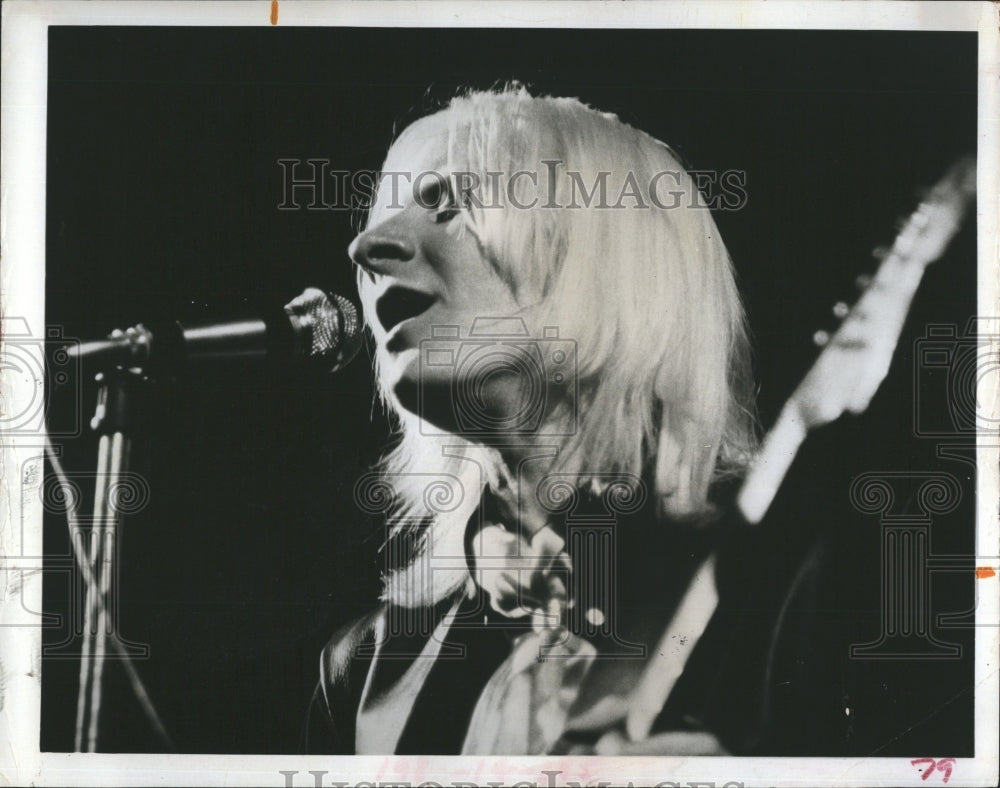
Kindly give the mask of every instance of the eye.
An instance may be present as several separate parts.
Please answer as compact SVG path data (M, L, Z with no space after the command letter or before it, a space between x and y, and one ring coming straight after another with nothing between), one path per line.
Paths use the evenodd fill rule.
M435 173L427 173L420 185L417 200L420 206L429 210L438 210L451 200L450 183L442 176Z
M447 223L458 215L459 209L455 207L443 207L436 212L434 218L435 223L440 224Z
M440 224L447 223L458 215L460 209L454 197L450 180L443 177L426 178L420 189L418 200L421 206L433 212L434 223Z

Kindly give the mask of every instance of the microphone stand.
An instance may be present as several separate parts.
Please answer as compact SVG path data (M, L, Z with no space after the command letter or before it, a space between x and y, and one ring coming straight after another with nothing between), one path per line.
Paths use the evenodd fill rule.
M133 426L135 406L138 391L147 380L140 369L119 367L112 371L98 374L95 379L100 385L94 415L89 426L99 435L92 523L88 562L91 570L85 596L83 638L75 736L75 752L96 752L102 696L104 663L109 647L121 654L126 651L114 628L116 616L109 616L108 601L112 594L112 583L115 571L114 560L118 538L120 482L128 467L131 442L127 434Z
M136 695L161 738L168 744L172 744L129 659L128 645L146 653L140 645L125 642L114 630L115 616L109 616L108 599L113 597L114 557L118 538L119 514L116 497L121 494L120 482L128 472L130 433L135 428L137 394L148 380L140 365L169 368L171 363L236 358L245 360L266 359L275 348L285 348L294 359L324 364L331 373L349 362L361 347L362 335L356 308L347 299L309 287L284 307L279 320L257 319L186 328L179 321L165 326L155 334L142 324L114 332L105 340L84 343L67 350L69 357L117 366L95 377L100 387L91 427L99 436L93 522L87 559L76 553L86 585L82 647L74 751L96 752L101 706L104 662L109 648L121 658ZM82 534L76 532L73 544L80 544ZM116 602L110 612L117 612Z

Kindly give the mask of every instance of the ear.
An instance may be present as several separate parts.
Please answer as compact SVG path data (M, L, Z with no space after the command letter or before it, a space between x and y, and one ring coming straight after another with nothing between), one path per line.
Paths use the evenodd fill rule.
M676 518L689 516L698 512L704 507L707 490L713 474L718 455L718 443L707 444L690 421L677 418L665 404L662 411L655 470L656 491L660 499L662 511L666 516Z
M656 492L659 497L663 513L672 518L689 513L693 507L691 487L691 469L684 443L673 426L668 406L663 406L654 473Z

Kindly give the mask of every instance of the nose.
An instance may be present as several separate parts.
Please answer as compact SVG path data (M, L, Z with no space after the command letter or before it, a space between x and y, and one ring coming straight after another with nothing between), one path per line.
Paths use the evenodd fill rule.
M349 256L358 265L372 273L388 273L394 264L407 262L413 259L416 251L413 242L403 235L388 229L373 228L356 237L348 249Z

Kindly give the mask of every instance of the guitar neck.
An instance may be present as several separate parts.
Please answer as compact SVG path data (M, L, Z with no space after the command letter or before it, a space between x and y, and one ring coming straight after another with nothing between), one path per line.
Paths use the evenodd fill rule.
M773 427L768 433L741 488L736 503L743 517L749 524L756 524L761 521L768 510L807 433L807 429L797 409L786 404Z
M744 518L751 524L758 523L766 513L811 426L833 420L845 409L856 413L863 412L871 398L861 393L856 402L849 402L835 414L822 414L823 401L818 402L810 395L838 364L838 350L848 350L857 343L883 344L876 355L891 357L914 295L923 275L924 266L916 265L897 254L890 253L879 269L871 285L855 307L855 319L842 326L786 403L773 427L768 433L741 490L737 503ZM860 337L862 323L878 322L880 331L872 340ZM886 298L881 291L891 285L892 298ZM880 364L877 357L872 364ZM883 367L888 369L888 358Z
M888 371L906 316L927 265L941 257L959 227L975 190L975 160L965 158L954 165L909 218L863 294L783 408L754 461L736 502L744 518L751 524L759 522L766 513L809 429L834 421L845 411L857 414L865 410Z

